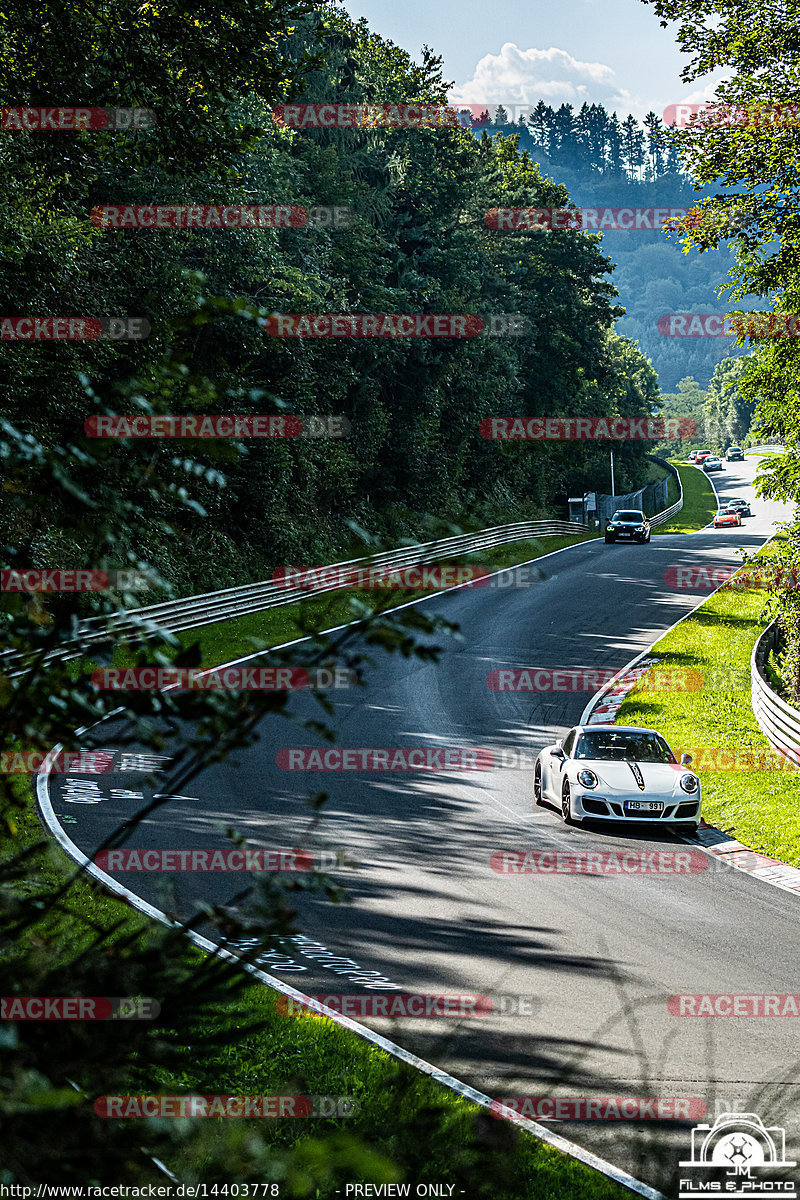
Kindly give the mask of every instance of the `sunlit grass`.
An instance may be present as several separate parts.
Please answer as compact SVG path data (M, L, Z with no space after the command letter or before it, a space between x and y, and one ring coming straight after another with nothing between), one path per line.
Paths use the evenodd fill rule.
M642 691L630 693L619 712L617 722L658 727L675 750L706 747L744 748L769 746L753 715L748 679L752 648L767 623L762 616L768 593L762 590L737 590L726 587L712 595L703 605L656 644L653 652L659 659L659 670L693 669L705 675L727 671L741 686L725 690L705 688L695 691ZM800 867L800 771L708 770L698 767L703 791L702 816L710 823L730 833L750 848ZM770 557L778 545L773 540L758 557Z

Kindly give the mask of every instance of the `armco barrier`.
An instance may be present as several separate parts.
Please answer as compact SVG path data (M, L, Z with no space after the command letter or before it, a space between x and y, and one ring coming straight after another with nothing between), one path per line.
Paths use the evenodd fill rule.
M765 664L769 652L777 646L777 623L773 622L762 634L755 644L751 658L751 702L754 715L759 726L772 747L785 754L792 756L796 762L800 751L800 711L786 702L772 690L766 679Z
M298 602L311 596L337 590L334 584L318 587L312 594L307 588L291 587L268 580L252 584L160 603L137 609L114 612L80 622L79 636L64 643L42 661L69 660L80 656L87 644L156 633L160 629L176 632L201 627L215 622ZM423 565L491 548L522 539L593 532L588 525L563 521L525 521L409 546L373 555L328 565L323 570L370 568L400 569ZM25 665L17 652L0 652L0 670Z
M164 630L178 632L300 601L311 596L337 590L334 583L316 588L312 594L304 587L291 587L268 580L248 585L159 603L137 609L114 612L80 622L79 635L40 660L45 663L57 659L65 661L79 657L89 644L119 639L142 637ZM562 521L525 521L404 547L374 555L327 565L323 570L370 568L400 569L423 565L496 547L511 542L530 538L596 532L583 523ZM0 652L0 668L13 675L26 663L17 652ZM682 491L678 504L651 518L651 525L663 523L683 507Z
M663 467L676 479L679 492L679 497L677 502L665 510L649 518L651 527L657 526L666 523L682 509L684 500L680 474L673 464L662 458L654 455L648 455L649 459Z

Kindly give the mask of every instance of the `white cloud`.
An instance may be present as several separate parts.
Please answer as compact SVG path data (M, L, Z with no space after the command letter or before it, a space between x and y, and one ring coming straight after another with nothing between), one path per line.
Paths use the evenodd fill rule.
M556 48L523 50L513 43L504 43L498 55L486 55L477 63L473 77L454 88L449 98L452 104L471 104L535 105L540 99L555 107L564 102L579 107L584 103L601 103L608 109L626 116L629 111L642 116L651 106L642 104L616 83L614 69L602 63L578 61L566 51Z
M717 100L717 91L719 84L732 78L733 72L718 72L711 81L708 82L703 89L694 91L689 95L681 98L677 103L705 103L712 102Z

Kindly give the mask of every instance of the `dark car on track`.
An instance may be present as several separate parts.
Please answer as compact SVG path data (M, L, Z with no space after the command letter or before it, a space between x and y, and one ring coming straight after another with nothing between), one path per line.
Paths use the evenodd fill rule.
M725 505L726 510L731 511L735 511L739 513L741 517L752 517L752 512L749 503L745 499L739 498L732 498Z
M744 461L745 456L741 447L736 445L732 445L727 448L726 457L728 461Z
M651 535L650 525L642 510L618 510L607 525L605 532L605 543L612 543L618 540L633 540L643 543L649 542Z

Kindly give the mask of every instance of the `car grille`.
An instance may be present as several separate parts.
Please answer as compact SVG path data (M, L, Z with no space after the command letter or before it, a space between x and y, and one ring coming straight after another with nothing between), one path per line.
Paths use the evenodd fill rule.
M697 814L698 806L697 801L687 803L683 803L678 806L675 816L678 818L695 816Z

